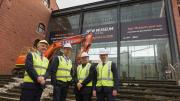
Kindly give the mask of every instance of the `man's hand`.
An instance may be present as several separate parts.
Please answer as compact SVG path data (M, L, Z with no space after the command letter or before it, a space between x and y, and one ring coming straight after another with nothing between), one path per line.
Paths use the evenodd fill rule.
M112 94L113 96L117 96L117 90L113 90Z
M80 90L82 86L83 85L79 82L78 81L77 86L78 90Z
M93 96L96 97L96 90L93 90Z
M45 84L45 80L43 76L39 76L37 79L38 83L41 83L39 84L43 85Z

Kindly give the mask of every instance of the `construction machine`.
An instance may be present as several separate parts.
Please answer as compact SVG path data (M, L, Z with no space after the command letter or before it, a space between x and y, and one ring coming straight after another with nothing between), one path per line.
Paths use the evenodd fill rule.
M67 37L52 43L48 48L46 52L44 53L45 57L46 57L50 60L52 57L55 51L61 48L63 48L63 45L66 43L70 43L71 45L80 44L81 44L81 46L80 50L76 56L76 61L75 59L76 64L80 64L80 56L82 52L88 52L90 47L92 43L93 38L93 34L94 33L90 32L86 34L83 34ZM34 49L33 48L29 48L27 52L23 52L23 53L19 55L16 61L16 69L15 67L12 71L12 75L20 77L22 77L24 73L25 69L24 70L25 64L26 56L28 52L34 51Z

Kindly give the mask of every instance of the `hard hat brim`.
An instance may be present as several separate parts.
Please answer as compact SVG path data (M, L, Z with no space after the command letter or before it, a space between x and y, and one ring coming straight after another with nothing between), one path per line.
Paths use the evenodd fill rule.
M40 42L38 43L43 43L47 45L48 47L49 45L49 44L45 42Z
M108 55L108 53L101 53L98 55Z
M63 48L68 48L72 49L72 47L65 47Z
M90 57L88 56L81 56L81 58L86 57Z

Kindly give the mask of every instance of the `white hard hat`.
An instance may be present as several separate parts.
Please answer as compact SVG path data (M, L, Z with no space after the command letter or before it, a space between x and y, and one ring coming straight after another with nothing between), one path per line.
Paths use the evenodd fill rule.
M71 44L70 43L66 43L65 45L64 43L64 48L72 48Z
M89 57L88 53L87 52L83 52L81 55L81 57Z
M50 44L45 40L41 40L37 43L44 43L48 45Z
M99 53L101 55L105 54L109 54L107 50L105 49L101 49Z

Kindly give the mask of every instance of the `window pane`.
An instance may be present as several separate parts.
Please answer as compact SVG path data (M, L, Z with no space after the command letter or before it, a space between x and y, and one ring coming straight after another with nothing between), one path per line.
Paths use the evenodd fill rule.
M80 15L78 13L77 15L73 15L61 16L54 18L50 19L50 24L49 22L50 29L49 27L50 31L49 29L50 33L49 38L50 43L55 42L61 39L69 37L74 35L79 34L79 19ZM73 45L72 55L71 59L74 60L71 62L75 63L75 59L76 53L77 45Z
M38 25L37 32L41 33L45 32L45 25L41 23Z
M103 49L101 48L106 48L109 52L109 60L110 60L116 63L117 61L117 27L117 9L115 8L110 8L112 9L108 9L91 12L88 12L84 14L83 31L83 33L86 33L92 31L94 34L95 38L94 38L92 46L89 52L90 56L90 60L94 61L92 62L96 62L100 61L99 56L99 50Z
M95 37L93 42L109 42L116 41L117 39L117 10L118 9L115 8L111 9L103 10L99 11L89 12L84 14L83 31L83 33L91 32L90 31L94 33Z
M50 25L49 23L50 29L49 27L50 31L50 35L49 36L50 42L53 42L63 38L77 34L79 34L79 19L80 15L70 15L66 16L62 16L51 19L50 20Z
M168 33L167 28L166 17L164 13L164 2L162 1L157 1L159 2L155 2L140 4L136 4L121 8L121 37L120 58L120 69L121 75L123 78L140 79L164 79L164 71L165 69L171 61L170 56L171 58L169 43ZM167 51L162 51L165 50Z

